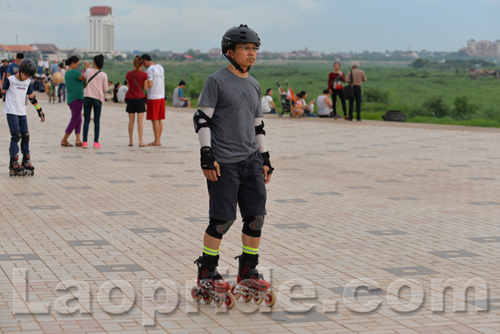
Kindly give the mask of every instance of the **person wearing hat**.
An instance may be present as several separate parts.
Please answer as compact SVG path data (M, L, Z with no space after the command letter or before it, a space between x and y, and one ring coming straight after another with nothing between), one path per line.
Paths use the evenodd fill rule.
M153 62L151 57L147 54L142 54L142 59L146 68L146 72L148 76L147 87L147 102L146 119L152 121L154 136L154 141L148 144L148 146L161 146L161 137L163 129L163 121L165 118L165 85L164 70L162 66Z
M184 97L184 89L186 84L182 79L179 83L178 87L175 88L173 94L173 106L176 107L189 107L191 106L191 102L190 102L188 97Z
M359 67L359 62L355 61L352 64L352 70L348 75L346 79L347 82L353 85L353 89L354 95L353 97L349 99L349 121L353 121L353 116L354 102L356 102L356 107L357 121L361 121L361 88L362 82L367 81L366 75Z
M255 64L261 43L258 34L246 25L231 28L223 35L221 45L223 54L230 63L227 67L219 69L206 79L200 96L199 107L193 116L194 125L200 141L201 167L206 178L209 195L209 223L205 231L202 255L195 262L198 268L198 286L192 290L193 298L197 299L202 293L226 293L226 298L230 298L227 293L229 286L217 271L219 256L219 250L222 239L236 219L236 211L238 205L243 219L242 236L242 253L238 256L239 266L236 286L230 287L236 298L240 296L249 301L254 295L256 303L263 300L271 307L275 301L274 295L269 289L271 284L266 281L256 268L259 256L258 251L266 210L266 184L270 182L273 170L266 145L262 110L260 101L261 91L259 84L249 73L250 68ZM231 307L230 301L226 300L227 308Z

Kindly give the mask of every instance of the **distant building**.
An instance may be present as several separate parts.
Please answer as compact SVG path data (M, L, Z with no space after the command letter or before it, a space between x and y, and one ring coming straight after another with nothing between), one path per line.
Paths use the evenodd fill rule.
M476 40L472 39L467 42L467 47L460 50L465 52L471 56L482 57L496 58L500 58L500 39L493 42L489 41L481 41L477 42Z
M95 6L90 8L90 15L88 18L88 52L93 53L112 53L114 50L114 19L112 15L112 8L107 6Z
M58 47L53 44L48 44L36 43L31 45L32 48L38 53L40 58L41 57L47 60L52 61L54 60L59 62L67 58L67 53L61 52L61 51Z
M27 58L31 58L35 59L37 56L36 51L32 46L28 45L8 45L0 44L0 58L10 59L14 59L17 53L23 53L26 59Z

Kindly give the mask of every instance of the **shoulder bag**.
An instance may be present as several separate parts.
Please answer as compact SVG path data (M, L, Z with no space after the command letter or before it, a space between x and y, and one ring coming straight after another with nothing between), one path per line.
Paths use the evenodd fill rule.
M354 98L353 81L353 74L352 69L349 73L351 79L349 85L345 86L344 89L344 95L346 99L350 99Z

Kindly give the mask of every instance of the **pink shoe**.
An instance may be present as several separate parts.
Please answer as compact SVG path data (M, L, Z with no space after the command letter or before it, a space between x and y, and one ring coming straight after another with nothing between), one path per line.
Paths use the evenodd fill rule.
M82 148L87 149L88 147L88 143L87 142L83 142L82 144Z
M94 147L95 149L99 149L103 147L97 142L94 142Z

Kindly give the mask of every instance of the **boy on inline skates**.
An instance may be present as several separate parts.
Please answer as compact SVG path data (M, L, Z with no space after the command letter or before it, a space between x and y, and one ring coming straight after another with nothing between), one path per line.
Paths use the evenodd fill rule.
M19 65L19 69L17 73L6 78L0 91L0 97L6 95L4 111L7 115L7 119L11 135L11 139L9 151L10 155L10 162L9 166L10 172L10 176L34 175L34 166L30 163L29 137L26 108L25 104L26 95L35 107L42 122L45 122L45 116L36 98L29 79L37 72L37 65L30 59L24 59ZM23 154L22 164L18 164L19 141L21 141L21 150Z
M193 118L195 129L198 135L201 147L201 167L206 178L210 198L209 203L209 223L204 236L203 255L195 261L198 267L198 286L192 289L192 296L196 300L203 298L206 303L210 303L214 297L218 307L224 303L231 309L234 305L233 292L235 298L243 297L245 301L253 299L259 304L264 300L268 306L273 306L276 300L273 292L269 291L270 285L257 270L259 245L266 212L266 184L270 182L273 170L266 147L263 114L260 103L261 91L259 84L248 72L255 62L261 41L257 33L245 25L228 29L222 38L222 52L229 61L229 65L216 71L207 78L200 96L199 107ZM237 204L243 218L242 240L243 248L239 260L237 284L231 286L223 280L217 270L220 244L223 236L235 221Z

